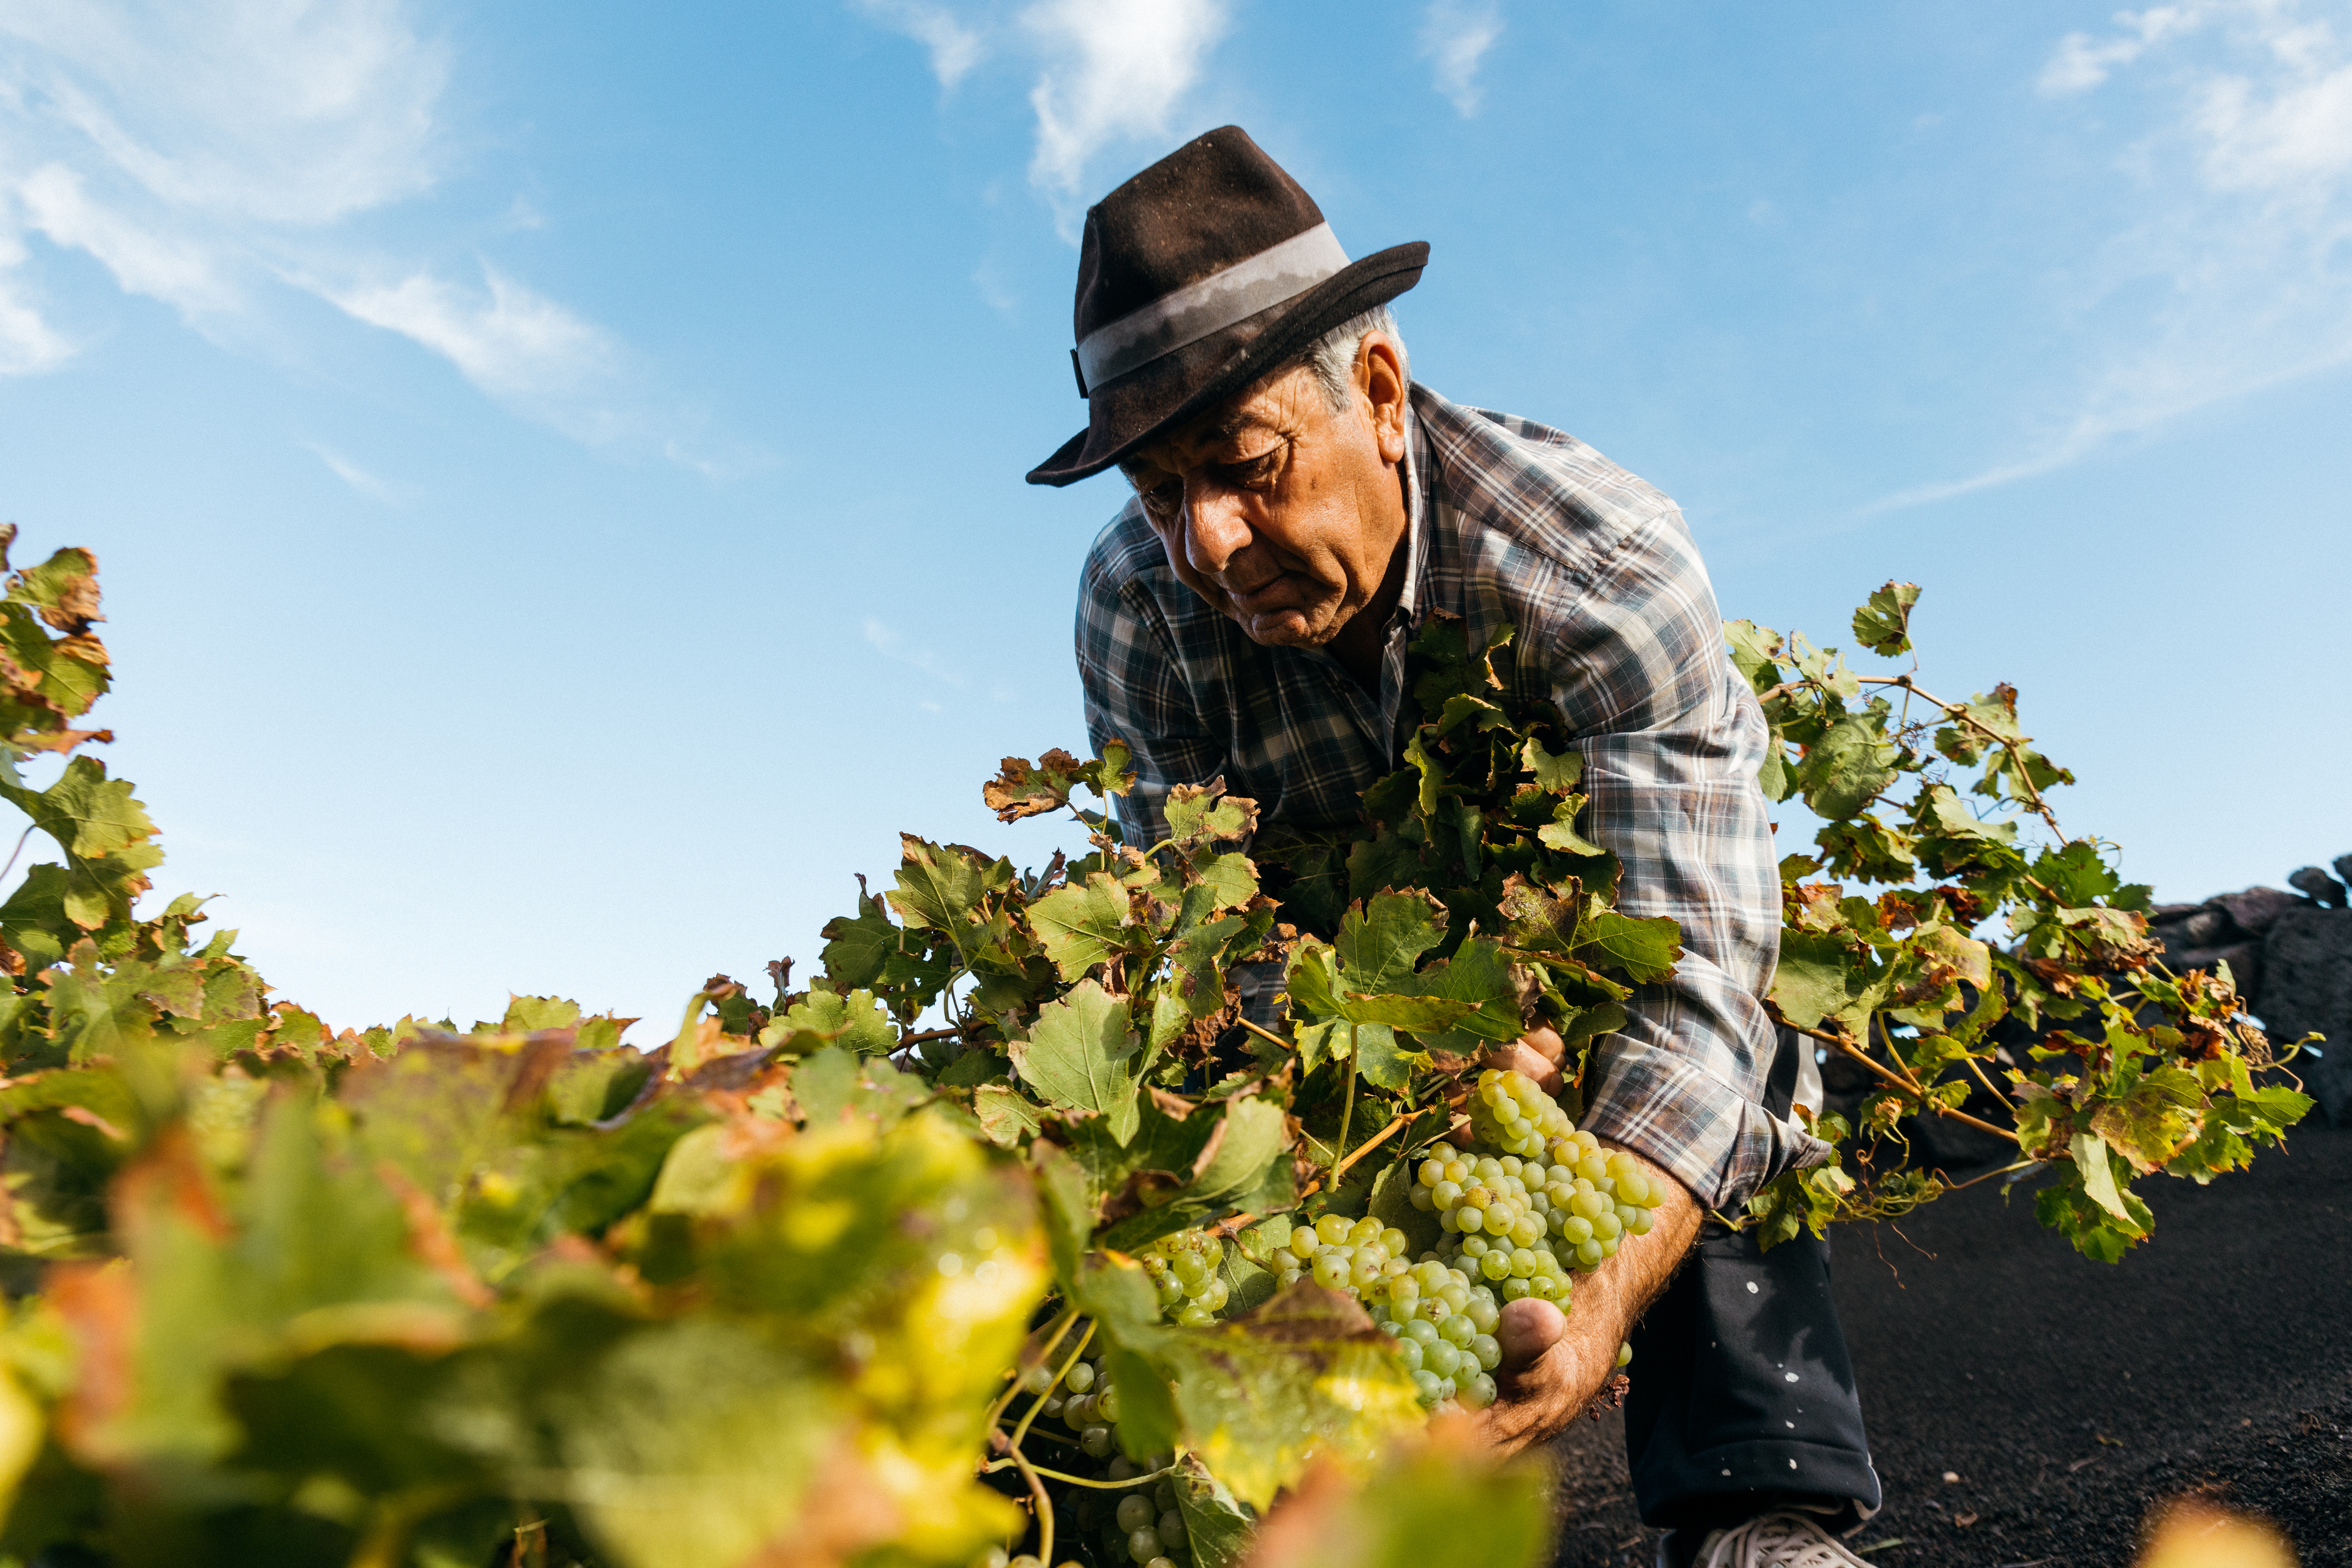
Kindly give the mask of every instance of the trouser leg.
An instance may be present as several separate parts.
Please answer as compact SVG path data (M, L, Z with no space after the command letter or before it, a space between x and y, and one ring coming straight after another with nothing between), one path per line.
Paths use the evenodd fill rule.
M1633 1331L1626 1428L1630 1466L1642 1519L1650 1525L1703 1530L1742 1521L1777 1500L1855 1504L1849 1518L1865 1518L1882 1500L1878 1479L1871 1464L1854 1377L1830 1287L1828 1246L1806 1233L1765 1253L1749 1234L1708 1226L1689 1260Z

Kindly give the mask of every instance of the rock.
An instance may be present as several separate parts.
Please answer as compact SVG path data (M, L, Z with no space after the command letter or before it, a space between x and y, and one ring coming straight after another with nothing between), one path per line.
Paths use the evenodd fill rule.
M2230 919L2224 911L2201 906L2189 906L2185 913L2160 921L2152 920L2150 933L2170 946L2191 947L2210 946L2223 939L2232 927Z
M2288 910L2277 917L2263 947L2266 984L2258 1014L2274 1044L2283 1047L2309 1031L2327 1036L2318 1057L2304 1056L2293 1065L2331 1123L2341 1126L2352 1120L2352 910L2307 908Z
M2336 857L2331 864L2338 879L2344 882L2348 888L2352 888L2352 853Z
M2147 912L2151 923L2160 924L2184 920L2198 913L2205 908L2202 903L2154 904Z
M2322 908L2339 909L2347 906L2346 887L2318 867L2304 867L2290 874L2287 879L2291 887L2306 895Z
M2218 895L2207 900L2207 908L2222 910L2245 935L2258 938L2265 935L2286 910L2307 907L2299 897L2274 888L2257 886L2234 893Z

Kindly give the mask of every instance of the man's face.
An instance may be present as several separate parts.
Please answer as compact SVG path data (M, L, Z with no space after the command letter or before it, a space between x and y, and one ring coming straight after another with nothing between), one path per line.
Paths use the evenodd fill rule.
M1405 528L1405 509L1394 466L1402 457L1403 374L1385 337L1368 336L1347 410L1334 411L1320 384L1303 367L1271 378L1222 408L1140 450L1123 464L1179 577L1261 645L1325 645L1378 594Z

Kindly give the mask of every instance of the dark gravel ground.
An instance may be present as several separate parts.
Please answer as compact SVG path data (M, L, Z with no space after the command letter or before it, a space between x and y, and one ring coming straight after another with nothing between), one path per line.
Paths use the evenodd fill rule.
M2314 1127L2204 1190L2175 1180L2143 1184L2158 1220L2155 1238L2114 1268L2092 1263L2036 1224L2023 1192L2005 1207L1990 1185L1949 1195L1903 1222L1835 1236L1836 1284L1887 1503L1854 1543L1893 1542L1864 1553L1888 1568L2126 1568L2152 1504L2191 1491L2272 1519L2294 1542L2305 1568L2352 1568L2352 1131ZM1562 1437L1560 1568L1651 1563L1658 1535L1638 1525L1623 1458L1622 1425L1614 1416Z

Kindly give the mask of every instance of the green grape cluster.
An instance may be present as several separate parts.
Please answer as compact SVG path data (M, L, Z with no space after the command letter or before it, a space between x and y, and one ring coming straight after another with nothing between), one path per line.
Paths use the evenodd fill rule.
M1160 1295L1163 1313L1181 1326L1200 1327L1212 1323L1227 1304L1231 1288L1220 1271L1223 1255L1223 1242L1203 1230L1191 1229L1160 1238L1139 1259Z
M1532 1079L1515 1070L1483 1070L1469 1101L1472 1131L1476 1142L1503 1154L1525 1159L1543 1155L1559 1139L1572 1133L1571 1123L1564 1110Z
M1604 1154L1591 1132L1570 1130L1547 1134L1540 1157L1432 1154L1418 1166L1411 1200L1418 1209L1437 1212L1447 1235L1439 1255L1448 1260L1465 1258L1508 1300L1528 1294L1565 1300L1569 1269L1589 1272L1614 1254L1625 1235L1646 1235L1665 1192L1629 1153ZM1522 1105L1542 1094L1525 1075L1491 1069L1482 1075L1474 1102L1496 1110L1497 1100ZM1518 1124L1533 1129L1537 1119L1522 1117Z
M1450 1401L1475 1410L1492 1403L1496 1392L1490 1374L1502 1357L1493 1331L1500 1313L1495 1292L1431 1252L1412 1262L1406 1236L1369 1217L1352 1221L1328 1214L1311 1225L1297 1225L1277 1245L1273 1258L1285 1285L1306 1278L1363 1300L1374 1322L1396 1341L1425 1406Z
M1077 1445L1088 1457L1099 1460L1109 1459L1118 1451L1117 1423L1119 1413L1118 1391L1108 1380L1099 1361L1076 1360L1055 1382L1051 1366L1034 1369L1027 1385L1043 1395L1038 1415L1043 1420L1057 1420L1076 1436Z

